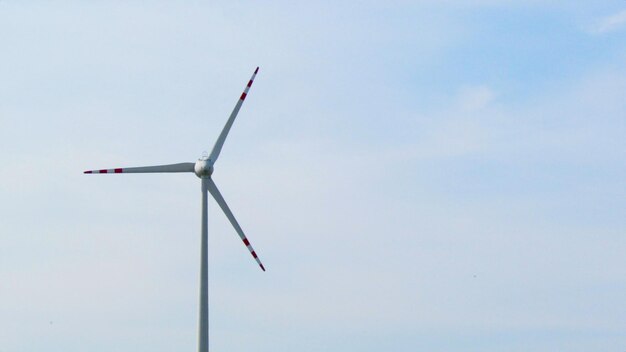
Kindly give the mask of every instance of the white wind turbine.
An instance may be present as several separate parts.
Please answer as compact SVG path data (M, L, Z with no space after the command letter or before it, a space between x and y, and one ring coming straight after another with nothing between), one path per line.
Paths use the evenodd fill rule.
M207 190L211 194L223 211L239 235L243 242L263 271L265 271L264 267L234 216L211 177L214 167L226 138L233 123L247 95L259 68L257 67L237 103L209 155L205 155L194 163L189 162L174 164L151 166L93 170L84 171L85 174L108 174L131 173L160 173L193 172L201 179L202 201L201 240L200 308L199 313L199 331L198 352L208 352L208 253L207 238L208 234L207 225Z

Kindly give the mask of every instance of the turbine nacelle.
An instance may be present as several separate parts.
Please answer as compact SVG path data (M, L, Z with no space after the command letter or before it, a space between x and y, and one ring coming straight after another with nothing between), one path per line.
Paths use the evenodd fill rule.
M210 159L209 160L207 156L203 156L203 157L197 160L194 166L194 173L195 173L197 177L202 178L210 177L212 174L214 170L213 166Z

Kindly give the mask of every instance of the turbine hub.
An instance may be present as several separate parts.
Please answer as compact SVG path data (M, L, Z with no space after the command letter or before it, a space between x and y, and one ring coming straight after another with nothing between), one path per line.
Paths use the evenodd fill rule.
M210 177L212 174L214 169L211 163L210 159L207 158L209 157L203 157L196 161L196 162L194 166L194 171L196 175L200 178L206 177Z

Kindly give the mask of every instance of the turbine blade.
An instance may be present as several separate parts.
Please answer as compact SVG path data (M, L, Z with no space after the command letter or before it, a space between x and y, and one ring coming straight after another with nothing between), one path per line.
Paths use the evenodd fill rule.
M194 163L179 163L177 164L173 164L152 166L138 167L120 168L108 169L90 170L84 171L84 174L98 174L139 173L164 173L187 172L194 172Z
M259 67L257 67L239 99L234 108L222 131L217 140L209 156L209 164L212 165L215 163L218 158L225 140L234 121L247 95L257 73L258 73Z
M244 233L224 199L220 193L216 185L211 178L206 178L206 183L208 190L214 198L225 214L239 235L244 244L263 271L265 271L264 267Z

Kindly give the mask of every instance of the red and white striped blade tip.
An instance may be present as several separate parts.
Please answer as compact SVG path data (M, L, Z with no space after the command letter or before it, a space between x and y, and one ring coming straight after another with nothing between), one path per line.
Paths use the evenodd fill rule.
M117 173L122 173L124 169L120 168L116 168L114 169L108 169L94 170L90 170L84 171L84 174L98 174Z
M254 72L254 74L257 74L259 70L259 67L257 66Z
M263 265L264 264L259 264L261 268L264 272L266 271Z

